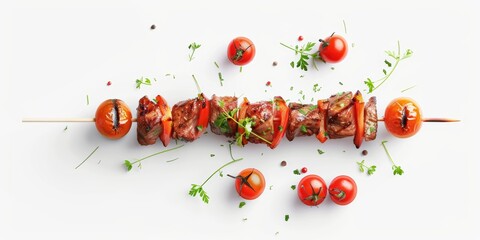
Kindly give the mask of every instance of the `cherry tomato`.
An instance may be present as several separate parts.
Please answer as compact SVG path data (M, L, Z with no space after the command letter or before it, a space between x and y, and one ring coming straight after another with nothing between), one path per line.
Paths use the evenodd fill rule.
M297 191L299 199L306 205L311 206L316 206L323 202L327 194L327 186L324 180L320 176L311 174L312 175L308 175L301 179L297 187Z
M237 37L230 42L228 46L227 53L228 58L233 64L241 66L245 65L252 61L255 55L256 51L255 46L251 40L245 37Z
M116 99L108 99L100 104L96 111L95 118L95 124L97 129L100 134L108 138L113 139L118 139L126 135L129 131L131 127L132 123L132 116L131 112L129 108L122 100Z
M248 168L241 171L236 177L229 175L227 175L235 179L235 187L238 194L243 198L248 200L252 200L258 198L263 192L265 188L265 179L262 173L258 170L254 168Z
M351 177L343 175L339 176L338 176L333 179L329 186L329 191L330 197L332 201L339 205L346 205L351 203L355 198L357 194L357 186L355 182Z
M422 125L422 115L421 110L419 106L413 99L405 97L400 97L392 100L386 108L384 118L385 126L388 131L393 135L400 138L405 138L410 137L416 134L420 129Z
M320 39L319 56L320 54L321 59L328 63L337 63L343 60L346 56L348 52L348 46L346 41L342 36L334 34L332 34L332 35L324 40Z
M279 144L285 134L287 127L288 122L288 118L290 114L290 110L285 102L282 97L278 96L274 98L274 103L275 105L273 109L274 113L274 133L272 143L270 144L270 148L273 149Z

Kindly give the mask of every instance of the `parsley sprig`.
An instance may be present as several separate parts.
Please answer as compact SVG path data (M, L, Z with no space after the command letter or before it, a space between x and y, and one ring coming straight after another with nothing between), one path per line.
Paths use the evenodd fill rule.
M368 175L372 175L375 171L377 166L373 165L369 167L368 165L364 164L365 160L360 161L362 162L357 162L357 164L359 167L360 172L364 173L366 168L366 170Z
M204 186L210 179L224 168L236 162L243 160L243 158L239 158L235 159L233 156L232 151L231 145L232 147L232 142L230 145L229 143L229 148L230 156L232 160L229 162L223 165L214 172L201 184L200 185L196 184L191 184L191 188L189 192L189 195L193 197L197 196L201 197L202 201L207 204L209 203L210 198L205 190L204 191Z
M381 143L388 157L392 163L393 164L392 166L393 174L396 175L401 175L405 172L401 169L401 167L396 165L393 160L386 147L385 143L387 143L387 141L385 140L381 142Z
M125 160L124 163L125 166L128 172L129 171L134 167L132 166L138 163L138 167L141 168L142 166L141 162L146 159L160 154L174 150L175 150L184 146L185 145L181 145L168 149L155 153L139 159L137 160L132 162L128 160Z
M384 52L389 56L387 57L389 57L394 60L393 64L385 58L384 63L385 63L387 68L382 69L384 76L378 80L374 81L373 82L371 78L367 78L366 82L365 80L364 82L365 84L368 88L368 93L371 93L382 85L391 75L397 67L400 61L401 61L412 56L413 52L412 50L408 49L407 49L402 55L400 46L400 42L399 41L397 42L398 48L397 52L388 50Z
M193 60L193 56L196 50L197 49L201 47L201 44L197 44L196 42L192 42L188 47L189 50L190 48L192 52L191 53L190 55L189 53L189 61L192 61Z
M316 70L318 70L317 66L316 65L315 60L320 58L318 51L316 51L312 53L310 51L312 50L316 43L314 42L308 42L307 44L300 47L297 45L294 47L289 46L283 43L279 43L283 46L295 52L295 55L300 55L300 56L299 60L295 63L293 60L290 64L292 68L296 67L306 71L308 70L308 65L309 65L308 61L311 57L312 59L312 63Z
M222 114L215 120L214 124L220 129L222 133L226 133L231 131L227 120L230 119L234 121L240 127L244 129L244 133L240 134L237 132L235 136L235 141L238 146L243 146L242 139L244 138L249 139L250 135L252 135L260 139L266 143L271 145L270 141L253 132L253 127L255 123L253 119L248 117L239 121L235 119L235 116L239 109L239 108L232 109L228 113L224 108L224 102L220 100L217 102L222 109Z

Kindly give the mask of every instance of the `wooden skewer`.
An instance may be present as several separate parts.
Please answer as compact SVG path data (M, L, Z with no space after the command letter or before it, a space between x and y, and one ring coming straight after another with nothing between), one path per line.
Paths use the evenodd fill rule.
M422 121L425 122L459 122L461 121L457 119L441 118L423 118ZM376 121L382 121L383 123L384 119L385 118L380 118Z
M21 120L23 121L21 122L95 122L95 118L25 118ZM422 121L425 122L459 122L461 121L457 119L441 118L423 118ZM380 118L377 120L383 122L385 118ZM136 118L132 118L132 122L136 122L137 120Z
M25 118L21 120L23 121L21 122L95 122L95 118ZM137 120L136 118L132 118L132 122L136 122Z

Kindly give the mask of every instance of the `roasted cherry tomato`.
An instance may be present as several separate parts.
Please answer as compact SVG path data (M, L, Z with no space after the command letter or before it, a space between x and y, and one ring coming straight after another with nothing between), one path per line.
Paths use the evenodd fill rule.
M237 37L230 42L228 46L227 53L228 58L233 64L241 66L245 65L252 61L255 55L256 51L255 46L251 40L245 37Z
M297 187L297 191L299 199L306 205L311 206L316 206L323 202L327 194L327 186L324 180L320 176L311 174L313 175L308 175L301 179Z
M348 52L348 46L346 40L341 36L336 34L332 34L331 36L325 39L324 40L320 39L319 56L320 54L321 59L328 63L337 63L343 60L346 56Z
M346 205L351 203L355 198L357 194L357 186L355 182L351 177L343 175L339 176L338 176L333 179L329 186L329 191L330 197L332 201L339 205Z
M279 144L285 134L287 127L288 122L288 118L290 114L290 110L285 102L282 97L278 96L274 98L274 104L275 104L273 109L274 113L274 133L272 143L270 144L270 148L273 149Z
M265 179L262 173L258 170L254 168L249 168L242 170L237 176L227 175L235 179L235 187L238 194L243 198L248 200L252 200L258 198L263 192L265 188Z
M384 118L384 122L387 130L393 135L400 138L405 138L410 137L416 134L420 129L422 125L422 115L421 110L419 106L413 99L405 97L400 97L392 100L386 108Z
M126 135L129 131L131 127L132 123L132 116L131 112L129 108L122 100L116 99L108 99L100 104L96 111L95 118L95 124L97 129L100 134L108 138L113 139L118 139Z

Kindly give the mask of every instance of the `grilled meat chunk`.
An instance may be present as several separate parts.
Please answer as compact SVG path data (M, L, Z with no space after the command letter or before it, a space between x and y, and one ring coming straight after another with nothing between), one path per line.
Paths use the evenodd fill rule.
M378 125L377 111L376 104L376 97L372 97L371 96L365 106L365 141L370 141L375 139L377 131Z
M293 103L289 103L290 113L286 134L287 140L291 141L297 136L310 136L318 133L320 127L321 115L317 105L307 104Z
M202 110L202 106L205 102L198 98L182 101L174 105L172 109L173 131L172 137L175 139L191 142L198 138L200 130L197 127L199 116L200 111Z
M144 96L139 100L139 104L137 108L137 140L139 144L144 145L148 145L155 144L161 132L163 131L161 123L162 114L158 106L153 102L146 96Z
M344 92L334 95L329 98L329 107L327 111L327 133L329 138L332 139L341 138L355 135L355 124L354 107L352 99L352 92Z
M250 118L253 122L252 127L252 132L258 135L264 139L271 142L273 139L274 131L274 127L273 118L274 120L273 103L270 101L260 101L262 102L253 103L249 104L246 113L246 118ZM247 141L254 143L265 143L265 141L252 134L251 133Z
M209 118L210 128L213 133L220 135L224 135L228 137L234 137L237 131L237 123L231 119L229 119L225 116L225 112L235 119L237 119L237 97L232 97L228 96L220 97L213 95L210 104L210 116Z

